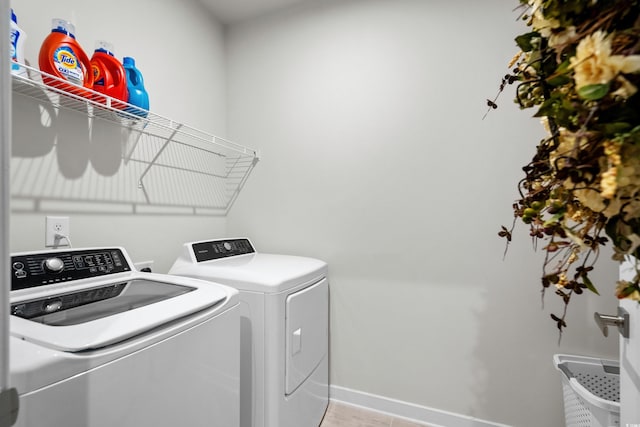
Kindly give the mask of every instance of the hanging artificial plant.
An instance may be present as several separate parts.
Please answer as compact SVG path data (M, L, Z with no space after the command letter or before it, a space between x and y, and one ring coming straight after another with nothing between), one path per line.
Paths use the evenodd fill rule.
M522 109L534 107L549 135L539 143L533 159L523 167L525 175L518 185L520 197L513 205L514 224L509 228L503 226L499 235L510 241L517 218L528 225L533 242L541 242L545 255L541 284L544 290L550 288L564 301L564 313L551 315L561 332L566 325L565 318L570 299L586 291L598 292L590 277L602 247L611 242L615 260L622 261L629 256L640 258L640 93L640 0L519 0L521 16L530 31L515 38L519 50L509 65L510 72L503 77L499 93L509 84L516 84L516 101ZM618 281L614 294L619 298L629 298L640 301L640 273L631 281ZM497 97L486 101L490 109L496 108Z

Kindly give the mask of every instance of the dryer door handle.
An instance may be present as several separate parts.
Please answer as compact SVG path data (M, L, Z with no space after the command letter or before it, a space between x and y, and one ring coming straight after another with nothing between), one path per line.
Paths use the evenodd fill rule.
M302 332L300 327L293 332L292 347L292 356L297 354L301 352L302 350Z

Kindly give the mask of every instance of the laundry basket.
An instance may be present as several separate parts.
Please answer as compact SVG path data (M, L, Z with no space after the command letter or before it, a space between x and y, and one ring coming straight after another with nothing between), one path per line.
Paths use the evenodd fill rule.
M619 363L616 361L587 357L558 354L553 357L555 367L561 372L564 401L564 407L566 427L619 427L620 410L619 383Z

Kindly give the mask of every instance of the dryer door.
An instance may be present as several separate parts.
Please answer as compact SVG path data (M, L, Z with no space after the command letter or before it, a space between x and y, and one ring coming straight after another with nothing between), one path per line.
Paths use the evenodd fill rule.
M302 290L288 296L286 302L286 354L285 369L286 395L292 394L313 372L327 354L328 350L328 317L329 313L328 282L325 278L320 281Z

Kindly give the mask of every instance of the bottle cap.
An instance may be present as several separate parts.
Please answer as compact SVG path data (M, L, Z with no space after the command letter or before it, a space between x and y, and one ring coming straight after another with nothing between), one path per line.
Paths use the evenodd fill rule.
M132 57L123 57L123 65L126 66L135 66L135 59Z
M106 41L100 40L96 42L96 46L95 51L98 52L103 52L108 54L112 56L114 56L113 51L113 45Z
M15 23L17 24L17 17L13 9L11 7L11 20Z
M57 32L63 33L75 38L74 34L75 32L75 26L69 21L62 19L57 18L52 20L52 31Z

